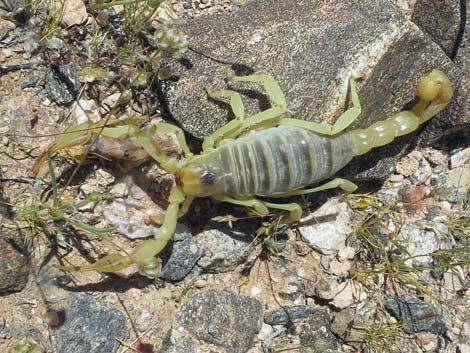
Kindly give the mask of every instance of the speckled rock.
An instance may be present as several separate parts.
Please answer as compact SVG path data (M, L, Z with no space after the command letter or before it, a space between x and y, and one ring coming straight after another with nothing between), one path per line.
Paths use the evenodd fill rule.
M73 294L66 315L66 319L64 325L57 331L57 353L115 353L120 344L115 338L123 340L127 338L128 334L125 317L121 312L109 306L103 302L85 294Z
M24 287L28 279L29 270L27 253L22 246L22 240L17 237L3 233L0 236L0 295L7 293L21 291Z
M352 211L346 202L340 202L338 198L332 198L319 208L309 215L301 220L301 225L298 229L304 241L317 251L323 254L333 254L341 249L345 247L346 236L352 231L349 223Z
M177 322L182 330L189 332L197 338L224 348L228 352L239 353L248 351L253 344L253 340L261 328L262 316L262 307L260 302L255 299L243 296L239 296L227 290L215 290L205 292L192 296L185 301L176 315Z
M74 64L69 64L47 69L45 75L45 88L51 100L59 105L63 105L72 102L76 95L79 87L78 76L78 67Z
M166 247L164 251L160 256L162 259L162 267L160 277L167 280L176 281L182 280L193 268L198 260L203 254L204 248L203 243L199 240L195 239L185 225L178 224L173 238L174 240L170 246Z
M429 331L441 335L446 332L446 328L440 317L438 310L431 305L419 299L405 296L388 299L385 304L385 308L400 321L403 326L403 330L408 333L414 333L424 331Z
M267 313L264 319L264 323L271 325L284 325L289 322L293 322L305 319L311 315L315 313L315 309L312 308L306 305L297 305L299 306L286 307Z
M199 259L198 264L206 271L225 272L233 269L245 260L249 255L253 238L255 231L254 225L243 222L238 222L234 224L232 229L224 223L212 222L203 231L195 235L196 239L204 244L204 255Z
M248 115L268 106L265 94L259 85L245 83L228 85L224 82L225 70L229 64L239 74L260 73L270 73L276 78L285 92L289 106L287 115L310 120L332 122L343 111L347 97L349 76L361 76L364 80L360 88L360 95L363 113L353 127L365 127L375 121L383 119L400 110L415 97L415 86L420 77L432 68L438 67L448 73L454 83L458 72L442 50L420 31L386 0L351 1L345 2L336 1L261 0L249 2L238 11L226 16L206 16L197 18L178 27L191 38L190 45L194 50L183 53L183 59L169 64L172 68L173 76L166 93L169 110L184 129L200 139L226 123L230 116L226 102L208 99L204 88L221 89L231 87L241 89ZM391 166L411 141L415 141L416 137L409 136L400 139L394 144L359 159L345 174L384 180L390 173ZM377 165L375 171L366 171L373 165Z

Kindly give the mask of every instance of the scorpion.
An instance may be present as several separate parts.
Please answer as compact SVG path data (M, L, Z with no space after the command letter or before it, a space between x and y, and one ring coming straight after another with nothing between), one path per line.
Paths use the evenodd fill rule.
M135 145L144 150L165 170L176 175L176 182L169 191L168 206L162 224L154 238L141 243L129 254L110 254L89 265L73 269L103 272L117 272L135 263L140 273L149 277L158 277L160 261L156 256L164 249L174 233L178 218L185 214L194 198L209 196L216 200L247 207L261 216L267 215L270 209L277 209L288 212L284 222L295 222L301 218L302 208L296 203L275 203L255 198L261 196L272 198L308 194L337 187L347 192L353 192L357 187L353 182L340 178L335 178L319 186L309 187L331 177L350 162L353 157L364 154L373 148L388 144L397 137L410 133L444 109L453 96L453 88L447 76L436 68L422 77L415 88L418 100L411 110L401 111L387 120L377 122L365 129L344 131L362 113L354 78L349 79L352 106L341 115L333 125L282 117L287 109L287 104L281 87L271 75L264 74L260 75L236 76L232 71L228 71L228 81L262 83L272 103L270 108L246 118L240 93L232 90L206 91L210 98L228 98L235 118L217 130L203 141L200 155L192 154L186 142L182 128L168 123L157 123L148 129L140 129L130 120L115 120L108 122L88 122L70 127L50 145L33 166L33 173L37 173L41 165L49 155L58 151L89 143L92 137L100 134L105 137L130 139ZM164 153L153 137L155 132L175 134L183 153L183 158L171 157Z

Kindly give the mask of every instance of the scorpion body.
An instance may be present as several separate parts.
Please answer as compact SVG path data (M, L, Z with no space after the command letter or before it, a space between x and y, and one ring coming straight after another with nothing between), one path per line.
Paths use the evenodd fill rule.
M187 167L183 167L179 174L182 181L183 189L187 195L199 196L227 195L250 196L275 196L319 182L333 175L350 161L355 155L355 151L351 137L347 133L333 138L325 137L295 126L283 126L258 131L228 142L210 152L197 157L189 163ZM200 186L185 182L185 173L191 173L187 170L194 170L200 174Z
M298 220L302 214L302 208L296 203L280 204L257 199L255 195L273 197L281 197L305 194L338 187L348 192L354 191L358 187L353 183L339 177L313 188L304 188L331 177L355 156L367 153L370 149L390 143L397 137L410 133L444 109L452 97L453 89L446 75L437 69L422 77L417 86L418 101L411 110L399 112L389 119L377 122L367 128L345 132L346 128L360 115L361 108L354 81L350 79L352 106L339 117L334 125L310 122L296 119L282 118L287 106L282 90L271 75L236 76L230 72L228 80L235 81L262 82L273 103L271 108L246 118L241 97L237 91L227 90L208 92L210 98L225 97L230 98L230 104L236 118L216 131L202 142L203 152L196 157L190 152L181 129L170 124L160 123L147 130L140 130L132 120L94 123L90 122L69 128L40 156L33 167L33 173L37 172L49 154L88 143L93 135L99 134L111 138L127 138L153 158L165 170L176 175L176 183L170 191L169 203L163 223L154 239L143 242L129 255L110 254L92 264L78 269L105 272L114 272L125 268L132 264L137 264L140 273L150 277L159 276L159 260L155 257L169 242L175 230L178 218L187 211L192 200L196 197L210 196L217 200L245 206L262 215L268 215L270 207L290 212L284 221L291 222ZM154 140L155 131L175 134L183 150L184 158L178 159L166 155ZM78 268L65 268L71 271Z

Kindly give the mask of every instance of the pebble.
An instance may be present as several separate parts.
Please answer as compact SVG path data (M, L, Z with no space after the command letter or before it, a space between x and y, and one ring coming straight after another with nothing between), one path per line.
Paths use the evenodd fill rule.
M244 262L250 253L252 238L251 234L255 232L253 222L237 222L233 225L233 229L224 223L211 222L203 231L195 235L196 239L204 244L204 255L198 260L198 265L207 271L224 272L231 270L238 266L240 263Z
M52 267L45 265L47 266L43 266L36 277L36 282L41 289L44 296L45 301L50 305L62 302L68 298L70 293L62 288L61 287L65 285L71 281L71 279L68 275L64 275L64 273Z
M470 148L467 148L454 154L450 157L450 168L452 169L456 168L461 167L470 161Z
M410 204L415 204L422 200L429 192L428 188L424 185L415 186L413 185L408 185L400 189L399 193L402 197L403 201Z
M83 1L84 0L55 0L52 2L53 10L61 14L59 18L60 18L61 23L68 27L81 24L87 20L88 16L87 9Z
M152 209L144 208L136 201L130 198L124 198L122 199L118 199L106 200L98 206L96 210L102 214L105 221L117 227L117 231L131 239L147 238L158 234L158 227L149 222L150 219L158 214L158 208Z
M202 241L194 238L186 226L182 224L178 224L174 236L174 241L171 246L167 247L160 256L162 260L162 267L160 277L167 280L174 281L182 280L193 268L204 252L204 246Z
M0 230L0 294L15 292L21 291L25 286L27 282L29 273L28 256L22 245L22 240L15 236L7 233L3 230Z
M279 293L279 296L284 299L294 301L298 299L302 294L304 290L304 288L302 284L295 281L289 280L287 280L284 284Z
M446 332L446 328L440 317L438 310L431 305L426 303L420 299L407 296L399 296L394 298L390 298L386 301L385 306L386 310L391 313L394 317L398 319L402 326L403 330L407 333L411 334L425 331L434 333L438 335L442 335Z
M64 105L72 102L77 94L79 88L78 75L78 68L75 64L71 63L66 65L61 65L57 68L50 67L46 70L45 77L45 89L50 99L59 105Z
M264 318L264 322L269 325L284 325L290 322L294 322L305 319L316 312L316 310L306 305L298 305L296 306L286 307L267 313Z
M438 348L438 337L436 334L428 332L420 332L422 333L417 333L415 336L415 341L420 348L425 352L435 352Z
M209 290L187 298L176 315L177 324L196 338L226 349L232 352L247 352L253 345L253 340L258 334L261 328L262 318L262 305L258 300L244 296L239 296L228 290Z
M143 309L140 314L139 314L135 320L135 322L136 326L139 331L143 332L149 329L152 323L152 314L149 310Z
M420 185L425 183L429 178L432 174L432 169L430 165L427 160L423 158L423 159L419 160L418 167L409 177L410 181L415 185Z
M340 202L338 198L332 198L318 209L308 216L300 220L301 225L298 229L303 239L314 249L322 254L326 255L335 253L345 247L345 243L346 237L350 234L352 230L349 224L352 211L346 202ZM308 223L310 225L302 225Z
M407 220L402 226L397 238L407 250L408 258L405 262L408 266L423 266L432 264L432 258L430 254L439 249L441 243L440 238L434 231L423 229L423 226L419 226L415 224L411 220Z
M126 326L126 318L122 313L102 301L85 294L80 294L72 293L70 303L66 313L66 319L64 323L57 332L57 353L68 353L73 351L75 353L115 353L120 344L116 339L125 340L129 335Z

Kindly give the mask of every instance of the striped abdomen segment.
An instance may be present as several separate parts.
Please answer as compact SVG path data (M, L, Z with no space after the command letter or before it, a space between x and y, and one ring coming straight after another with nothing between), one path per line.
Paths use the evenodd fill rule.
M223 180L224 195L270 195L286 193L291 190L301 188L315 183L331 176L348 163L355 154L349 136L345 134L332 138L320 136L300 128L288 126L281 126L255 132L221 146L205 156L206 163L212 164L216 169L224 171Z

